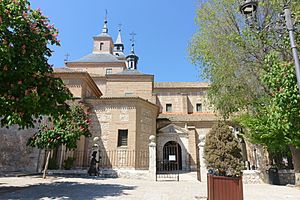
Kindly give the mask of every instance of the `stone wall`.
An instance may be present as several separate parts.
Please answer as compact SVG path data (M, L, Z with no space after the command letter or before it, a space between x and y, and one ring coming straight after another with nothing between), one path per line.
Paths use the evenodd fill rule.
M278 173L280 185L295 184L295 174L293 170L279 170Z
M102 152L120 152L116 156L121 159L121 153L135 152L136 153L134 162L130 161L130 164L126 167L139 168L139 164L144 167L147 166L138 159L144 155L148 155L148 139L150 135L155 134L156 130L156 119L158 110L157 106L139 98L130 97L128 98L122 97L124 98L111 98L93 99L85 100L91 108L91 120L90 129L92 136L89 140L87 148L89 152L92 150L93 140L94 137L100 137L99 144ZM118 146L118 130L128 130L127 146ZM116 162L112 156L110 159L110 155L105 155L103 156L109 158L112 166L110 167L118 167ZM148 163L148 156L144 162ZM122 163L127 162L123 159Z
M197 113L197 111L196 110L196 104L200 103L202 106L202 111L198 113L206 112L210 112L214 111L212 106L209 102L205 91L197 91L185 89L186 90L180 89L165 90L159 89L154 89L155 93L157 97L157 103L160 107L160 112L162 113L166 113L166 104L172 104L172 113L177 113L186 114Z
M243 183L246 184L264 184L262 183L266 182L265 177L265 175L260 172L262 171L256 170L244 170L243 173Z
M10 129L4 128L0 128L0 169L1 173L16 171L20 171L35 172L41 169L40 165L43 161L44 154L40 152L37 148L28 147L26 145L28 138L32 136L37 129L32 129L18 130L18 126L13 126L8 128ZM39 168L38 165L38 160L39 162Z
M126 63L125 62L107 63L80 63L75 62L71 63L67 63L67 66L71 68L72 69L79 69L85 71L86 71L93 77L105 77L106 73L106 69L112 69L112 72L113 74L121 72L125 69L126 65Z
M156 123L157 109L156 109L152 106L148 106L145 104L141 104L138 106L137 113L137 117L136 121L137 129L137 134L136 138L137 138L136 148L137 150L148 151L148 139L150 135L156 135Z
M136 78L131 76L129 80L123 79L123 77L111 77L111 78L107 80L106 91L106 96L117 97L131 96L143 98L143 99L151 101L152 99L152 88L153 84L151 79L147 78L150 80L144 80L139 77Z
M189 160L190 164L190 168L192 171L196 171L197 169L197 164L199 161L199 154L197 146L198 142L198 135L195 129L195 127L189 127L189 156L190 156Z
M126 102L115 99L106 99L104 100L93 100L91 101L87 100L91 106L91 115L90 115L92 122L90 128L92 135L89 142L89 148L91 148L93 144L92 137L100 137L101 141L100 147L109 150L117 150L118 132L119 129L128 129L128 144L127 149L135 149L135 139L136 127L135 123L136 119L136 106L131 103Z

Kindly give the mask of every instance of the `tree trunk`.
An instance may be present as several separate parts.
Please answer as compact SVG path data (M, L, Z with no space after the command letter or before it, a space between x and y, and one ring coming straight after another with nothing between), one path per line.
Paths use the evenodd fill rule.
M295 185L300 185L300 148L295 147L297 146L292 146L291 144L290 148L292 156L294 168L295 176Z
M43 177L45 180L46 176L46 170L47 172L49 161L51 152L49 149L48 153L45 165L43 173Z

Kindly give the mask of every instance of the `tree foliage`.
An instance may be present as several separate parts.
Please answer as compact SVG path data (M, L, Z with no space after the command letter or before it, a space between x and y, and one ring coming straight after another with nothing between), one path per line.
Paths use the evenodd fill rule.
M209 95L210 100L217 110L226 118L231 114L246 109L251 109L253 105L259 103L261 97L265 95L267 88L260 82L261 64L263 63L265 52L267 48L265 44L261 42L262 36L257 35L253 35L245 25L244 20L238 10L239 2L232 0L208 0L201 3L200 8L197 12L197 23L199 27L199 31L194 36L190 44L189 52L190 51L192 62L199 65L203 72L203 76L209 80L211 84Z
M242 162L242 156L238 141L235 137L232 132L226 124L225 122L219 122L214 125L206 137L204 149L204 156L207 168L217 171L220 175L224 171L226 176L240 176L242 172L243 167Z
M192 61L200 66L205 76L211 83L209 94L210 100L215 107L225 118L234 117L247 129L249 138L254 142L263 144L274 150L289 146L291 147L295 171L300 173L300 159L296 155L300 150L299 120L300 108L300 97L296 80L293 58L291 53L289 36L287 30L280 24L284 24L284 19L280 19L277 15L283 11L283 1L271 0L260 1L255 20L245 20L239 11L239 4L245 1L227 0L206 0L201 2L200 8L197 12L197 22L200 30L194 35L189 48ZM300 4L296 1L291 1L290 8L295 15L294 22L297 27L300 23ZM297 46L300 47L300 36L299 31L295 33Z
M46 160L43 176L43 178L46 178L46 171L47 171L50 158L51 149L57 148L61 145L65 145L69 149L75 149L77 146L77 140L79 140L81 136L89 137L91 134L88 129L89 121L88 117L81 106L76 104L71 106L69 110L59 115L59 117L53 119L52 124L48 122L44 125L42 125L38 131L28 140L27 145L41 149L45 149L48 150L48 154Z
M300 147L300 97L296 80L295 73L294 64L290 62L281 62L276 54L266 57L266 63L271 66L269 71L264 74L262 78L263 82L269 87L273 97L265 104L259 107L255 115L244 114L236 120L250 129L250 138L254 139L255 142L265 144L270 147L276 147L280 148L283 144Z
M88 137L91 136L88 128L89 124L89 120L83 109L78 105L71 105L70 110L62 114L56 119L54 119L52 123L48 123L41 126L37 133L36 133L29 139L27 144L33 147L36 147L42 149L53 149L57 148L61 145L65 145L69 149L74 149L77 147L76 143L80 138L82 136Z
M278 16L277 14L282 12L282 7L279 1L273 0L260 1L256 21L253 27L246 23L244 18L238 10L241 2L236 0L208 0L200 2L200 7L197 11L197 16L196 20L199 30L192 38L189 49L192 62L199 65L203 72L203 76L211 82L211 87L209 91L209 96L210 100L218 111L226 118L235 113L242 111L255 111L255 108L271 97L268 86L260 79L269 66L263 64L269 54L274 51L279 52L282 60L292 61L287 31L284 30L279 33ZM299 12L300 6L295 3L292 7L293 12Z
M57 38L58 31L50 23L49 19L42 14L40 10L34 10L30 8L30 4L28 0L1 0L0 3L0 106L1 126L17 124L24 128L33 126L34 117L38 117L41 115L50 115L54 117L58 117L60 113L64 112L66 106L65 101L71 98L71 94L64 85L61 79L52 76L53 71L52 67L48 64L48 58L53 54L48 45L59 45Z

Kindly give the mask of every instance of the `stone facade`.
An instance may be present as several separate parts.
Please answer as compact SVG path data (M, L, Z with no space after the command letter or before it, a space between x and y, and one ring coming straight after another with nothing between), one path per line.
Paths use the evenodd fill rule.
M41 170L41 164L44 158L44 152L26 145L27 141L38 129L29 129L19 130L18 126L13 126L8 128L0 128L0 170L0 174L7 172L18 171L22 171L35 172Z
M152 162L149 166L149 147L152 160L162 161L171 158L166 149L167 144L177 144L178 151L173 159L181 165L180 169L184 171L199 170L203 181L206 177L206 170L203 158L203 148L205 136L212 126L219 118L207 98L208 83L204 82L154 82L154 75L140 73L137 69L138 58L134 52L133 45L129 56L124 57L123 51L122 44L114 44L112 39L108 34L105 21L103 32L94 38L94 43L92 53L77 60L66 62L64 68L54 68L55 76L60 77L76 98L81 100L89 111L91 120L90 129L92 138L81 138L75 151L69 152L63 147L56 150L53 155L61 167L66 156L76 157L76 168L85 169L89 166L89 158L92 152L97 150L101 159L100 168L121 169L126 168L132 170L146 169L150 166L150 171L155 173L156 169ZM5 148L22 152L17 156L5 160L8 156L3 154L0 159L2 166L20 168L25 165L32 169L36 169L37 158L31 160L31 155L36 156L36 150L25 147L26 133L22 139L18 137L14 139L5 133L0 135L0 140L5 141L9 136L10 140ZM26 154L30 155L23 163L22 159ZM15 136L22 134L13 129ZM28 136L32 135L33 131L27 131ZM18 165L12 160L21 160ZM118 42L122 41L119 31ZM150 135L153 140L148 146ZM156 156L152 153L156 147ZM21 144L16 148L15 143ZM0 129L2 134L5 129ZM29 159L34 163L29 164ZM114 52L115 48L119 52Z
M110 165L113 169L120 167L114 159L122 159L119 152L124 152L135 151L135 157L134 162L130 162L127 167L131 169L138 169L139 165L137 161L138 156L138 152L148 152L148 139L150 135L156 136L157 161L162 160L165 149L165 145L175 141L180 147L180 163L181 169L186 171L195 170L199 168L203 155L199 155L199 135L205 135L212 125L218 119L207 99L207 90L210 84L203 82L154 82L154 75L140 73L137 69L137 63L138 59L132 48L131 53L127 58L129 63L123 58L114 55L118 54L106 49L100 49L99 45L103 43L104 46L109 47L113 44L107 33L103 33L94 38L94 47L92 55L88 55L76 61L67 62L65 68L55 70L82 71L84 71L88 73L101 92L102 97L96 98L86 96L82 98L90 110L90 115L92 122L90 128L93 136L89 139L85 141L85 150L88 155L93 151L93 137L99 137L99 146L102 152L107 152L112 151L116 152L116 158L109 155L102 155L109 158ZM118 146L120 134L118 135L120 130L127 130L127 142L126 146ZM62 77L63 81L67 77ZM127 67L131 65L135 67Z

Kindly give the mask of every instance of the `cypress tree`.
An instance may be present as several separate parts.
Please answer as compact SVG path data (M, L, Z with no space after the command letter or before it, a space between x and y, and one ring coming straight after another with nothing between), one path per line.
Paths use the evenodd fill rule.
M208 134L207 133L204 149L204 155L205 161L207 168L213 170L217 175L232 176L241 176L243 167L241 149L237 139L229 128L227 124L223 121L219 121L218 123L214 125Z

